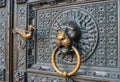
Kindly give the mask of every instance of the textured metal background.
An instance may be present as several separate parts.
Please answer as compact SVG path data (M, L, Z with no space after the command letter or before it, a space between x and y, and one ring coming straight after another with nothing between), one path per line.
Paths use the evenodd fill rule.
M118 24L119 10L119 0L101 1L86 1L82 2L78 0L69 1L65 1L61 2L53 0L46 2L48 1L38 1L28 0L27 3L20 4L16 4L16 22L16 26L22 28L26 29L26 25L33 24L37 27L37 31L34 31L34 35L32 39L28 40L27 41L20 37L21 36L16 36L16 47L17 51L15 55L17 55L16 64L17 64L15 77L16 81L25 82L28 80L28 82L33 82L31 81L40 82L63 82L62 78L57 76L53 69L51 65L51 52L55 45L54 42L58 30L65 28L65 26L63 26L63 22L67 20L75 20L79 26L81 31L81 38L79 42L78 43L79 51L81 52L82 56L82 65L76 76L72 77L75 81L73 82L94 82L92 81L99 82L108 81L110 80L115 82L119 82L120 78L119 67L119 55L118 51L119 47L118 41L119 41L118 35L119 31ZM74 65L70 65L75 63L76 59L74 56L67 56L65 57L59 56L57 60L58 60L59 66L66 69L71 70L74 68ZM29 79L25 79L26 76ZM86 81L84 80L80 80L82 79L86 79Z

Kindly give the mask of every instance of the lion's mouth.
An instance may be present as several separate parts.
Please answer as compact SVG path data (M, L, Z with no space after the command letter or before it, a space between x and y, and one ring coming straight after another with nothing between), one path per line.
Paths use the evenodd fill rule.
M56 41L56 45L60 47L61 48L65 47L63 43L61 42L63 41L57 40Z

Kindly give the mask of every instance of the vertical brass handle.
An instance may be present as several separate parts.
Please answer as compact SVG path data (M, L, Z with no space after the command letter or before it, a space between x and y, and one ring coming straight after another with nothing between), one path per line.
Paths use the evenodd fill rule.
M24 30L20 28L14 28L13 31L14 34L18 34L22 37L28 39L32 37L32 31L36 29L34 25L29 25L28 28L28 30Z

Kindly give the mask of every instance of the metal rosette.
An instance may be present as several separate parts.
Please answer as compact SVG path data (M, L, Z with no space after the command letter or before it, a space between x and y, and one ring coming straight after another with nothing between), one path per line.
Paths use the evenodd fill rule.
M79 42L77 43L78 49L80 52L82 56L82 61L84 61L90 57L95 50L96 46L98 42L98 28L96 23L94 19L90 13L83 9L79 8L73 8L71 9L66 9L58 14L53 21L52 25L51 26L50 38L51 42L51 49L52 49L56 46L55 41L56 36L59 30L61 29L65 29L67 27L64 24L64 22L70 20L75 21L78 25L80 29L81 34ZM66 63L70 64L74 64L76 63L75 59L76 61L76 57L73 57L76 55L72 54L69 54L65 56L67 57L63 57L63 55L60 55L60 54L58 51L59 57L57 57Z

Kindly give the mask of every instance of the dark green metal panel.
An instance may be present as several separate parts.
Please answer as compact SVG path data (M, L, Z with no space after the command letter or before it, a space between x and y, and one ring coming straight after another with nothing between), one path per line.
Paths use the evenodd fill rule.
M82 55L82 65L76 75L71 78L75 80L72 82L83 82L82 78L83 79L87 79L83 81L86 82L90 82L96 81L94 82L110 81L119 82L120 78L119 59L119 19L118 21L119 15L119 0L91 1L85 1L73 0L63 1L65 0L59 1L55 0L47 1L46 0L42 1L37 1L28 0L27 3L20 4L16 4L16 21L15 25L19 28L28 29L25 27L31 24L32 24L36 26L37 30L33 32L33 38L28 40L26 40L20 37L21 36L16 36L16 45L17 53L14 55L17 55L16 65L16 72L15 76L17 79L16 81L24 82L25 81L31 82L33 81L40 82L44 81L45 82L49 81L52 82L63 82L63 78L57 76L51 65L51 53L53 49L55 46L55 39L58 31L65 28L64 24L63 26L64 21L69 20L74 20L79 26L81 33L80 39L78 43L78 48L80 52ZM63 55L58 55L57 63L59 64L60 68L63 68L68 70L72 70L73 67L74 69L74 65L76 62L76 57L73 55L68 55L63 57ZM27 79L24 78L27 77Z

